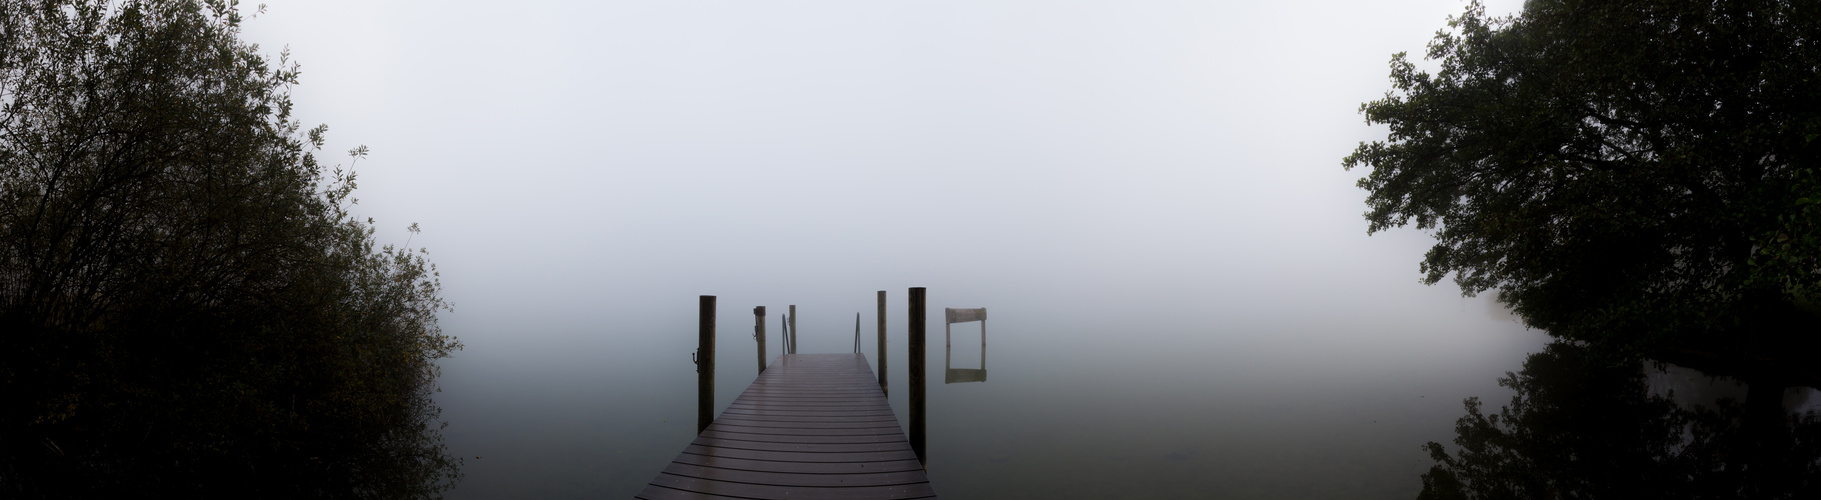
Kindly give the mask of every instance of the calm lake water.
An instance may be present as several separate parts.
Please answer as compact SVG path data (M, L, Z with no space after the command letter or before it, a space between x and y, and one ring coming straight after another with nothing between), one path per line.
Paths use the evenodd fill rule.
M1236 321L1195 304L1116 308L1077 303L947 296L934 287L930 292L928 469L935 489L945 498L1284 498L1411 499L1423 488L1419 477L1434 464L1421 446L1428 441L1450 443L1466 397L1480 397L1490 413L1515 394L1496 382L1548 343L1547 335L1522 328L1484 299L1461 299L1458 306L1416 319L1355 316L1306 304L1306 315L1287 307L1274 321ZM450 451L465 458L465 480L450 494L454 498L631 498L691 440L695 430L695 375L689 356L695 341L694 296L677 296L677 307L616 320L533 323L467 321L453 314L444 326L467 342L467 349L443 363L442 402ZM875 357L873 290L857 290L849 297L799 302L800 352L851 352L855 312L862 313L862 352ZM716 403L724 409L757 375L748 298L721 296ZM908 423L904 289L892 289L889 308L890 398L902 424ZM1684 400L1744 397L1743 388L1671 366L1645 377L1653 391L1678 390ZM980 323L954 324L951 347L944 348L942 307L986 307L991 312L982 353ZM944 384L944 363L957 368L987 368L987 381ZM779 313L788 303L766 304L771 356L779 353ZM1806 391L1792 391L1786 404L1797 411L1814 408Z

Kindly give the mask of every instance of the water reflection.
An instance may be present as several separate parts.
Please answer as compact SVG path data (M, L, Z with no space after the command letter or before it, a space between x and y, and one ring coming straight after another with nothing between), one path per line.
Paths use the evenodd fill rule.
M439 409L427 403L428 392L389 395L422 403L386 408L369 401L328 401L317 399L299 405L288 421L254 420L242 414L206 415L202 410L220 410L206 396L167 389L163 397L205 400L192 406L172 405L160 408L165 414L144 413L107 420L91 417L72 430L56 429L33 436L10 435L5 457L0 459L0 498L98 498L121 497L162 498L204 497L293 498L437 498L461 480L463 460L449 453L437 421ZM363 410L369 414L346 415Z
M985 308L960 309L954 308L945 308L946 323L945 328L945 365L944 380L945 384L976 382L985 382L987 377L985 362L986 339L985 324L987 313ZM976 322L980 322L980 360L978 369L962 368L958 369L952 367L953 348L952 325L958 323Z
M1494 414L1483 414L1477 397L1465 400L1467 414L1457 421L1454 452L1433 441L1424 446L1436 463L1422 478L1421 499L1566 498L1818 498L1821 487L1821 417L1812 412L1791 413L1781 404L1750 404L1728 397L1701 404L1679 403L1675 391L1651 391L1646 376L1647 361L1615 362L1591 355L1585 348L1559 341L1528 357L1521 372L1502 378L1500 384L1517 392L1509 404Z

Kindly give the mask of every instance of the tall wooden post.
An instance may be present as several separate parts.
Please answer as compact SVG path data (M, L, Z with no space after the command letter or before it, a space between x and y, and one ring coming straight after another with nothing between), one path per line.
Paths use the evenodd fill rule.
M911 287L909 291L908 345L909 353L909 440L914 452L921 464L927 465L926 444L925 331L925 297L926 289L922 287Z
M756 306L753 311L755 316L755 330L754 337L756 341L758 362L758 372L762 373L766 367L766 335L765 324L766 308L763 306Z
M707 428L713 420L713 409L715 350L716 296L704 295L699 298L699 341L697 365L698 377L698 435Z
M795 305L790 305L788 321L789 325L788 348L788 353L793 354L797 354L797 338L798 334L797 321L797 314Z
M887 330L886 291L877 291L877 346L878 354L877 361L879 386L884 394L889 394L887 379Z

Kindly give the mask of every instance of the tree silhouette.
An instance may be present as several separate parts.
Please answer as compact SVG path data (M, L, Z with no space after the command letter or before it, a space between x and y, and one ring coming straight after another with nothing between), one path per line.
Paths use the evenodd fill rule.
M1438 238L1420 265L1431 285L1450 275L1468 295L1494 289L1529 326L1617 353L1648 353L1668 348L1691 349L1735 359L1770 358L1787 373L1760 375L1821 387L1821 366L1808 354L1821 347L1813 293L1821 277L1821 181L1815 180L1821 161L1821 3L1794 0L1650 1L1536 0L1514 17L1489 18L1477 2L1429 44L1427 58L1440 63L1436 73L1421 71L1401 53L1392 59L1393 92L1360 107L1368 122L1389 125L1388 140L1361 144L1343 165L1372 169L1358 184L1367 191L1371 232L1414 223Z
M443 450L430 395L437 374L433 360L460 346L437 327L435 312L446 308L435 272L423 253L374 244L372 224L350 214L355 175L338 167L327 171L315 160L327 128L304 130L291 117L290 89L300 73L282 57L273 66L239 36L241 17L234 4L218 0L0 0L0 388L0 490L8 497L129 495L134 496L358 497L431 496L456 480L458 462Z

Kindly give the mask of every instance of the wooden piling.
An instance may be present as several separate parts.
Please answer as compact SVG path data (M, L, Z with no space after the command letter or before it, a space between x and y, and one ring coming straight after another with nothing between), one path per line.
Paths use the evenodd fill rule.
M789 326L788 347L788 353L793 354L797 354L797 338L798 334L796 305L789 305L789 311L788 322Z
M909 353L909 441L920 463L927 465L926 438L925 337L925 299L926 289L922 287L911 287L909 291L908 345Z
M755 316L755 331L754 336L757 347L757 352L758 372L763 373L766 367L766 333L765 324L766 308L763 306L756 306L753 311Z
M698 377L698 435L707 428L713 421L713 406L715 355L716 296L704 295L699 297L699 341L697 365Z
M876 359L878 381L882 393L889 394L887 379L887 322L886 291L882 290L877 292L877 345L878 355Z

